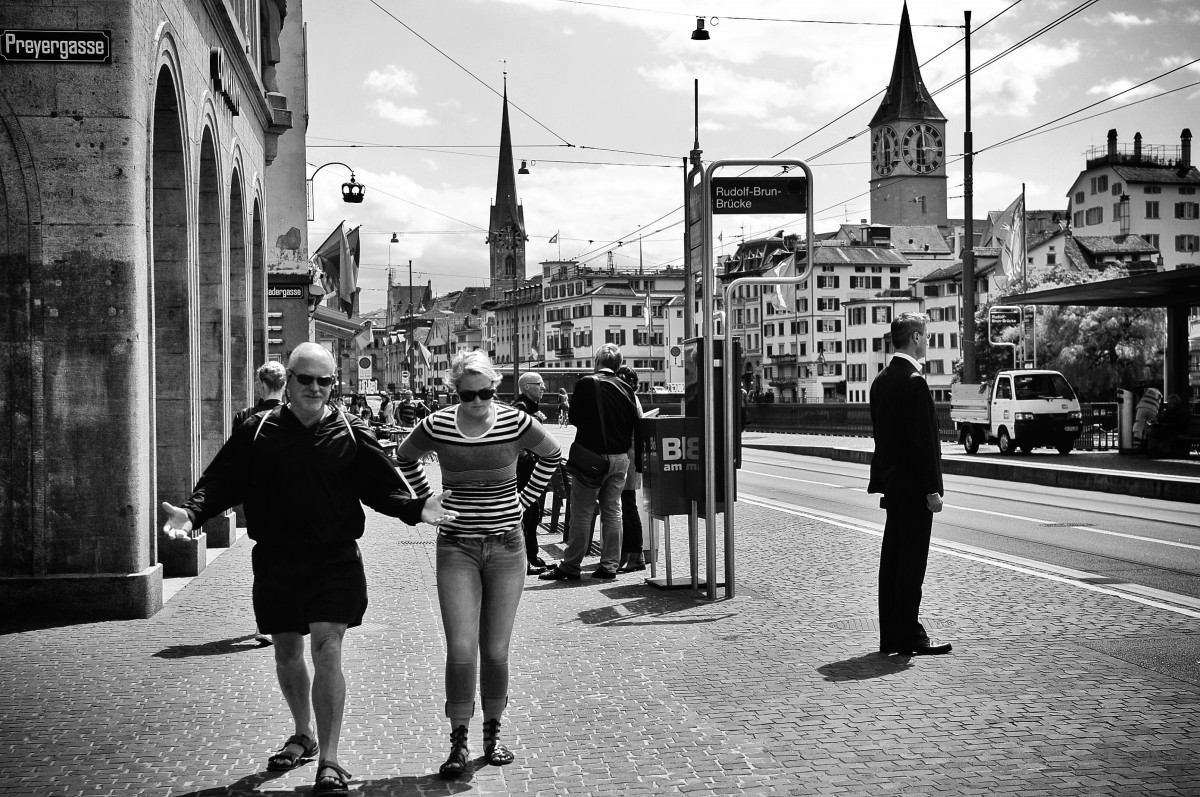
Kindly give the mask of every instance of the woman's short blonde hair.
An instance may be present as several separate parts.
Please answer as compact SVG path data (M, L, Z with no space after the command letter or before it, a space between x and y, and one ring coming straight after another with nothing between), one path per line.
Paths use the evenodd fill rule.
M456 392L461 379L468 374L475 374L482 375L491 380L493 389L500 384L501 377L486 354L478 349L467 352L461 352L455 356L451 363L449 371L444 381L447 387Z

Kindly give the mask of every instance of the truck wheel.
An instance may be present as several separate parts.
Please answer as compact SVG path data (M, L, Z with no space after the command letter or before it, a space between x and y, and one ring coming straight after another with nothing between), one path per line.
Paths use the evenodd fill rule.
M963 441L964 449L967 454L976 454L979 448L980 441L973 427L969 426L964 430Z
M1002 428L999 433L998 438L998 446L1001 453L1005 455L1012 455L1016 452L1016 447L1007 429Z
M1059 443L1056 447L1060 455L1068 455L1072 452L1074 445L1074 440L1071 438L1066 438Z

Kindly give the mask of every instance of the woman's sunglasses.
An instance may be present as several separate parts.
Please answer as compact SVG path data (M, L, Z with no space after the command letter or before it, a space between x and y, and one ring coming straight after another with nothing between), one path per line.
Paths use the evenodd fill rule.
M321 387L329 387L334 383L335 376L318 376L307 374L300 374L288 371L301 385L307 386L312 384L314 380Z
M479 390L472 390L458 391L457 394L460 400L465 403L474 401L477 397L485 401L492 399L496 392L494 388L486 388Z

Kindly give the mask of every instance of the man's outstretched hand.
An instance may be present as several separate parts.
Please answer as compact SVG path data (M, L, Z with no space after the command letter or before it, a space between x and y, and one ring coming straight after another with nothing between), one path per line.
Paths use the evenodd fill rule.
M447 490L427 499L421 512L421 521L435 525L446 520L452 520L458 517L458 513L452 510L448 510L443 507L443 503L450 496L451 491Z
M167 517L162 530L170 537L181 539L190 538L193 527L191 517L187 511L164 501L161 506Z

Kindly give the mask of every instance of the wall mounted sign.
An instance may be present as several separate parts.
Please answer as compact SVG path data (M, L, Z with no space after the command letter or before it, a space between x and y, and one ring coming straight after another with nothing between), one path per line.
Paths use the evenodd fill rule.
M267 293L268 299L300 299L305 298L305 290L303 286L291 286L287 287L269 287Z
M50 30L0 29L0 62L82 63L111 63L111 30Z
M238 116L240 112L240 92L232 65L225 55L223 48L213 46L210 50L210 78L214 91L220 95L233 116Z

